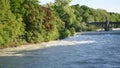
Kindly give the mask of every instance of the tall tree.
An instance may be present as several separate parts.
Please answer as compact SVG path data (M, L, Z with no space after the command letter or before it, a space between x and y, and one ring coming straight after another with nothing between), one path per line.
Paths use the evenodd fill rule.
M16 41L21 38L18 38L22 35L23 35L24 30L24 26L22 22L20 21L22 20L16 20L16 16L11 12L10 7L9 0L0 0L0 27L1 25L0 30L0 39L1 37L0 41L3 41L1 42L0 43L1 46L2 44L4 48L4 46L10 44L8 45L12 45L16 44Z

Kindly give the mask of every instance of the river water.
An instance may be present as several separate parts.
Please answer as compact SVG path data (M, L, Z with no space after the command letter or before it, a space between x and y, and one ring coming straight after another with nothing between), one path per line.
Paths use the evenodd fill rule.
M31 50L27 49L21 50L13 50L15 49L8 51L10 50L5 50L4 54L2 50L0 52L0 68L120 68L120 35L108 34L101 35L97 35L93 34L95 35L77 35L70 37L66 38L66 39L49 42L47 44L43 44L44 47L43 48L39 48ZM33 49L35 47L34 45ZM37 44L36 46L38 47Z

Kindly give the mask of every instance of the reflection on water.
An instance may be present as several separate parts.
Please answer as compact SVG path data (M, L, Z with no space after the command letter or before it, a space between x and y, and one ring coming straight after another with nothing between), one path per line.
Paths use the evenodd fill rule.
M112 35L106 34L108 35L78 35L66 38L67 39L55 41L51 43L45 45L46 47L42 49L30 50L24 50L20 51L15 50L6 52L6 55L2 54L2 50L0 53L3 56L0 56L0 68L120 68L120 35Z

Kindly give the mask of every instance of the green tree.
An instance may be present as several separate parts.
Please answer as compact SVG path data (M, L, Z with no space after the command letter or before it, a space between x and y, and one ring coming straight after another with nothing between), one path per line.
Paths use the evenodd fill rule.
M0 0L0 38L1 42L0 43L1 47L7 47L7 45L11 45L12 46L16 44L16 41L17 43L20 39L20 36L23 35L24 31L24 25L21 21L21 19L17 20L16 21L16 16L11 12L10 7L9 0Z
M62 37L63 33L61 32L65 32L69 30L71 32L71 36L73 32L72 33L71 29L73 26L71 25L75 22L76 18L74 12L75 11L71 8L70 4L71 0L55 0L55 3L52 5L48 7L53 9L52 10L56 13L55 14L57 19L57 23L59 23L60 26L58 26L58 29L60 29L59 32L60 33L60 37L64 38ZM61 22L58 22L59 20ZM67 35L66 34L66 36L67 36Z

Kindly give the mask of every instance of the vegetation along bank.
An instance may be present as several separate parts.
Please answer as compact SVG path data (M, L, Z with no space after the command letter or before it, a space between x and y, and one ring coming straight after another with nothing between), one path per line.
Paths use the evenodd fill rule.
M114 22L120 21L120 14L116 13L108 12L106 10L100 9L94 9L84 5L82 6L78 5L80 4L74 5L70 5L71 0L55 0L55 3L49 3L46 5L39 5L41 4L37 1L39 0L0 0L0 48L10 47L17 46L22 44L31 43L39 43L49 41L51 40L62 39L68 36L70 36L74 34L76 32L91 30L94 30L98 27L92 26L90 26L86 25L86 22L91 21L96 22L94 21L101 22L105 21L106 16L109 16L109 21L116 21Z

